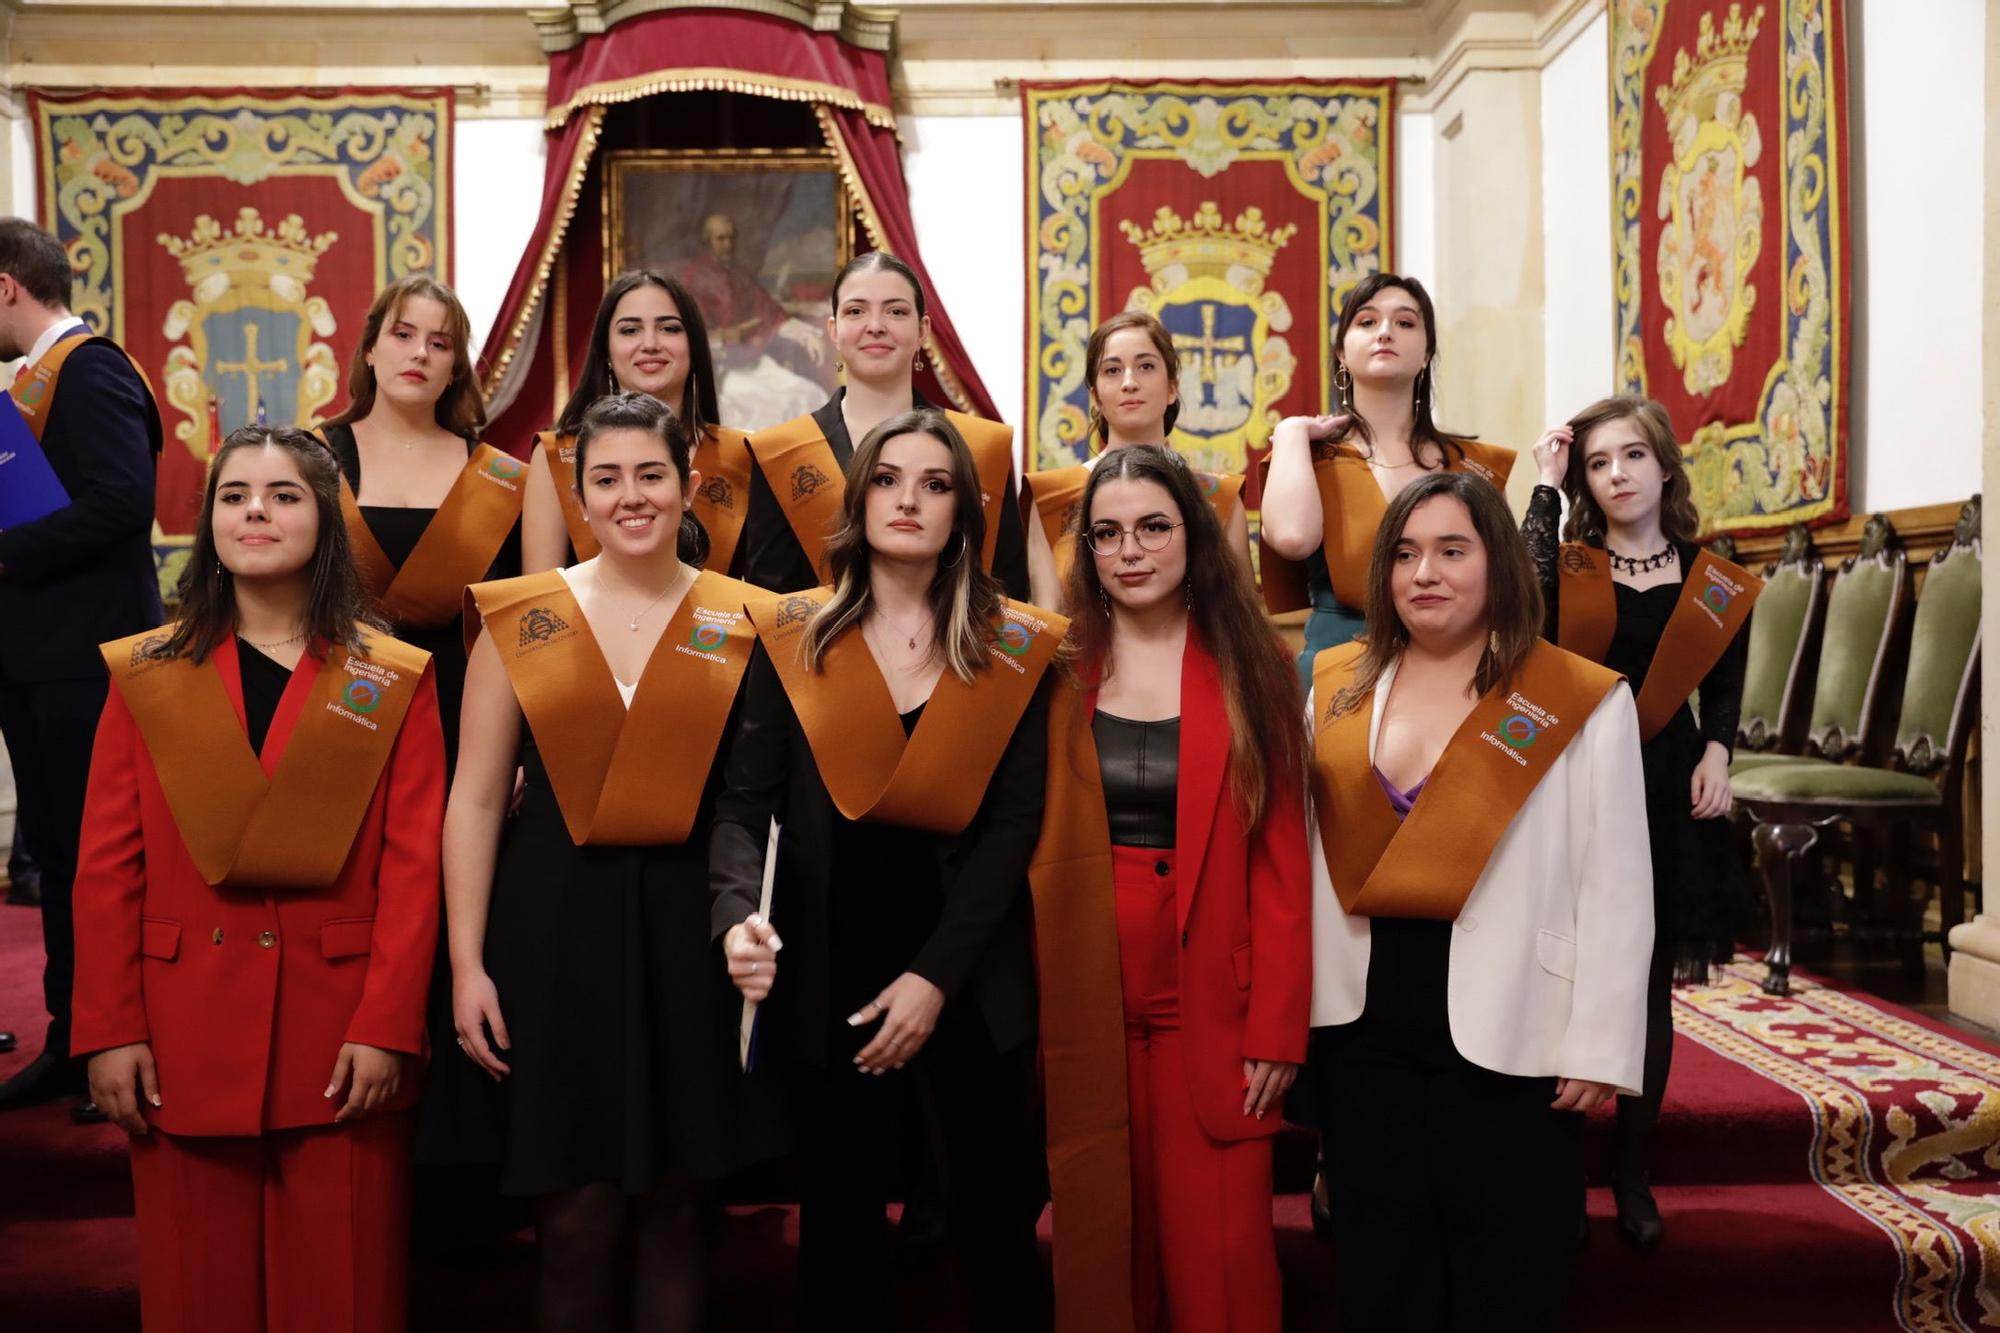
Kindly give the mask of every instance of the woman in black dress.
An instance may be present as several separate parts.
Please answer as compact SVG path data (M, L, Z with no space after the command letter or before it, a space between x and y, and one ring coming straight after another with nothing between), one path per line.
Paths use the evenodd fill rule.
M1618 1098L1613 1190L1621 1234L1638 1249L1652 1249L1663 1237L1663 1225L1648 1182L1651 1144L1670 1069L1673 1034L1670 999L1673 984L1705 981L1713 964L1727 960L1748 907L1748 889L1727 833L1731 802L1728 769L1744 683L1748 634L1710 635L1706 661L1681 660L1676 667L1699 684L1699 718L1682 690L1657 733L1646 735L1648 675L1663 668L1656 655L1699 559L1729 586L1755 585L1747 573L1699 552L1693 541L1699 526L1689 481L1671 423L1659 404L1634 395L1603 399L1544 435L1534 448L1541 476L1521 525L1548 605L1548 636L1626 676L1640 702L1648 831L1653 867L1656 932L1647 990L1648 1020L1643 1094ZM1606 568L1616 608L1608 642L1578 643L1578 605ZM1556 540L1562 495L1568 498L1567 547ZM1700 646L1668 647L1667 651L1688 660ZM1690 619L1713 620L1694 607Z
M603 398L586 415L575 446L583 502L602 551L581 564L473 588L483 627L468 668L465 742L445 824L445 879L458 1047L501 1086L505 1115L501 1191L534 1198L540 1247L540 1327L552 1331L618 1328L628 1244L631 1326L651 1330L701 1327L700 1185L779 1148L774 1119L736 1060L737 1001L709 937L708 828L726 735L752 647L741 603L754 589L692 565L700 527L688 514L690 442L667 407L639 392ZM517 762L527 770L519 817L505 820Z
M788 1077L802 1132L801 1309L807 1327L881 1329L895 1324L896 1299L884 1206L893 1193L903 1105L914 1085L934 1101L946 1163L946 1212L974 1328L1019 1333L1046 1325L1048 1290L1034 1242L1033 1042L1036 1015L1027 872L1043 809L1046 703L1039 685L1066 623L1005 599L977 558L985 526L974 456L944 413L923 409L890 416L865 437L847 470L841 518L827 548L834 586L751 603L759 640L717 810L712 846L713 928L744 997L762 1003L755 1057ZM768 914L760 894L773 821L781 827Z

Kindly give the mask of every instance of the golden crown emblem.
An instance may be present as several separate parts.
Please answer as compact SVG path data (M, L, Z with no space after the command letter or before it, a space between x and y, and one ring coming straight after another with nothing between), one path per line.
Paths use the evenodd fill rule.
M1674 120L1680 119L1676 107L1692 113L1697 122L1711 118L1718 98L1724 93L1741 93L1748 79L1748 55L1759 33L1765 9L1760 3L1746 21L1740 4L1732 3L1719 31L1715 26L1713 14L1701 14L1693 57L1684 47L1676 53L1671 82L1654 90L1660 108Z
M197 215L191 235L185 238L162 233L155 239L181 263L187 283L196 288L219 273L232 279L245 278L267 285L274 279L290 278L302 288L312 280L317 261L338 239L336 232L311 236L297 213L285 217L273 231L268 229L258 209L247 206L239 209L233 228L226 231L218 221L206 214Z
M1269 275L1277 253L1298 230L1293 223L1271 230L1259 208L1247 207L1231 224L1226 224L1216 203L1204 200L1191 220L1184 221L1171 207L1163 206L1156 211L1153 228L1145 231L1129 219L1120 223L1121 231L1139 250L1148 275L1157 275L1169 267L1183 266L1189 279L1209 276L1222 279L1232 267L1243 266L1252 269L1261 278Z

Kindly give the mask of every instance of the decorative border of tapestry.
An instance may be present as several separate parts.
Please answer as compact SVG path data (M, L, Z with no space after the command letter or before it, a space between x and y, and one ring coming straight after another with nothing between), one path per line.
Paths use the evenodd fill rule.
M368 302L388 281L422 270L450 277L450 165L453 101L450 91L346 90L270 94L245 91L159 90L32 95L41 218L67 249L76 275L71 306L80 317L118 341L137 360L158 393L166 431L157 492L155 540L168 586L189 541L210 456L224 434L251 421L312 425L343 403L345 376Z
M1847 86L1843 6L1834 0L1612 0L1610 31L1614 250L1619 388L1659 400L1683 440L1705 529L1746 532L1847 517L1850 266L1847 183Z
M1285 415L1328 409L1333 327L1347 290L1389 264L1392 235L1394 81L1024 83L1027 184L1027 271L1026 421L1034 468L1080 462L1092 452L1084 356L1089 331L1103 318L1127 309L1149 310L1170 330L1182 358L1181 409L1171 442L1202 469L1236 474L1265 449L1272 428Z

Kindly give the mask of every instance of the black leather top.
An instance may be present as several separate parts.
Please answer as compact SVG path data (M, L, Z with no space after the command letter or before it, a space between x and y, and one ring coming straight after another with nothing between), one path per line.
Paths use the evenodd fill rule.
M1180 718L1138 723L1097 710L1092 719L1113 845L1162 849L1176 846L1176 807Z

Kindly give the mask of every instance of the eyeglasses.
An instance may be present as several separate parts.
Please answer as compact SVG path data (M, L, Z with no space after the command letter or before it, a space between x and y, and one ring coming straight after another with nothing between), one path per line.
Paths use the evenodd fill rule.
M1110 556L1120 553L1126 535L1132 536L1142 551L1155 552L1166 549L1176 528L1183 527L1184 523L1172 523L1160 518L1143 519L1135 528L1129 530L1108 522L1092 525L1087 534L1087 541L1097 556Z

